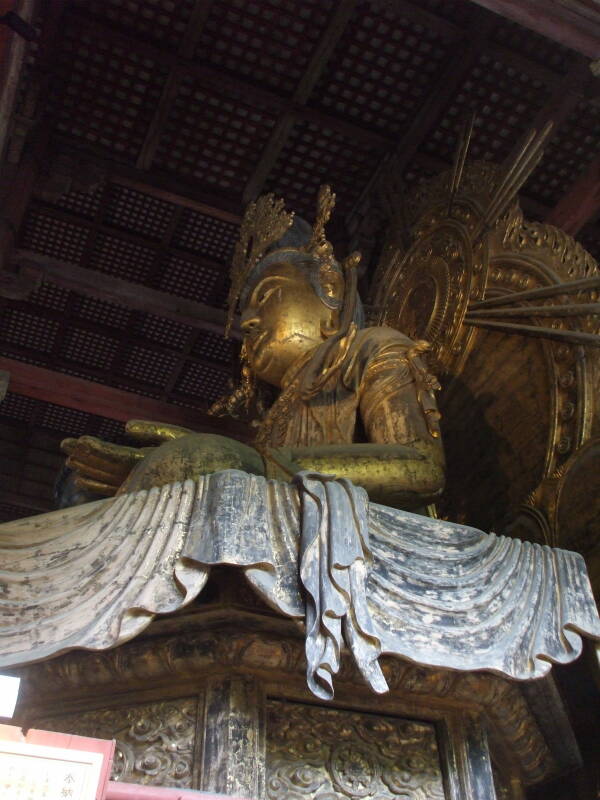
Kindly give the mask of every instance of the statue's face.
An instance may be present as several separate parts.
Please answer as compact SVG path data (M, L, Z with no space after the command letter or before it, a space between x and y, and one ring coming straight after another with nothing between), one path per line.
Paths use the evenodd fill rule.
M303 271L289 262L280 262L267 267L249 293L247 303L242 312L241 325L251 368L258 378L279 387L286 371L295 361L325 340L324 331L331 327L335 312L328 308L321 300Z

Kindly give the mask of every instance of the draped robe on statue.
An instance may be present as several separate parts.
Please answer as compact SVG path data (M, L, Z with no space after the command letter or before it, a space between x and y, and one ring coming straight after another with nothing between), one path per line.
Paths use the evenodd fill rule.
M435 425L435 433L439 435L434 414L436 407L432 389L438 382L427 372L418 356L414 354L415 345L409 338L391 328L373 327L358 330L346 349L341 348L339 361L332 375L314 395L308 398L296 395L287 406L283 425L275 426L271 433L269 443L273 446L304 446L326 444L347 444L358 441L377 443L410 445L422 439L432 437L427 424ZM286 389L306 368L310 353L301 365L293 365L284 380L284 390L279 402L286 403ZM424 414L420 420L406 410L406 405L416 394Z
M240 568L256 591L279 613L306 621L307 680L316 696L330 699L343 645L347 647L367 682L379 693L387 688L378 660L381 653L395 654L424 665L465 670L488 670L520 680L546 675L552 662L568 662L580 655L581 634L600 639L600 624L582 556L370 503L364 490L347 481L305 472L296 476L292 484L228 469L211 475L125 495L0 526L0 620L2 639L0 667L26 664L75 648L106 649L140 634L156 614L171 613L198 596L213 565L226 564ZM359 414L369 442L411 444L424 439L436 422L431 382L405 336L385 328L359 330L338 362L335 379L307 399L283 392L282 399L289 404L269 432L273 446L353 442ZM422 428L412 429L402 408L417 392L422 411Z

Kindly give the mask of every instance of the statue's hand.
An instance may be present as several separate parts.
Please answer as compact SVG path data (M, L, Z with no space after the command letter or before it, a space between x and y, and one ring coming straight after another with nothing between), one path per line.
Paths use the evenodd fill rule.
M69 438L62 441L61 446L62 451L68 455L66 465L75 472L75 483L77 487L105 496L111 496L115 494L134 466L145 457L147 450L152 448L140 448L116 445L91 436L84 436L77 438Z
M91 436L84 436L77 438L67 438L61 444L61 448L68 457L66 463L75 473L75 482L78 487L105 496L112 496L116 493L128 476L132 469L150 453L154 451L155 447L132 447L113 444ZM188 435L191 431L185 428L164 423L138 420L132 420L126 423L125 429L128 434L142 444L160 445L165 442Z
M165 442L160 447L148 448L150 454L137 464L120 487L119 493L144 490L190 479L194 480L201 476L228 469L235 469L258 475L264 475L264 464L260 454L251 446L222 435L202 433L190 433Z
M143 420L130 420L125 424L125 429L128 434L142 444L148 444L159 445L171 440L178 439L195 432L190 429L168 423Z

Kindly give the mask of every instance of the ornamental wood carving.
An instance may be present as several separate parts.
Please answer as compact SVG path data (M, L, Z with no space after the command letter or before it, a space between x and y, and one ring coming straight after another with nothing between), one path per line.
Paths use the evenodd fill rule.
M181 699L136 705L126 708L93 710L39 718L35 723L39 728L78 735L104 739L116 738L115 756L111 778L115 780L150 785L192 788L193 758L197 719L197 697Z
M188 630L186 635L153 636L147 639L139 638L115 649L100 653L73 652L52 660L29 666L25 672L27 695L33 698L46 698L43 720L57 718L65 699L74 699L81 708L93 700L109 703L116 685L134 699L136 690L172 681L175 673L179 685L191 692L199 688L198 675L204 676L199 687L213 676L231 672L260 676L262 681L276 681L278 695L295 680L300 687L304 685L305 664L302 639L275 630L275 621L264 621L254 633L240 628L249 624L247 615L234 626L222 615L215 615L205 622L206 630ZM393 659L384 659L383 670L391 691L391 702L398 697L408 698L425 708L473 706L474 701L481 708L497 738L514 756L527 783L536 783L555 773L558 768L555 756L520 689L520 685L491 675L429 669ZM365 692L356 669L349 657L344 656L338 679L339 691L347 690L355 697ZM27 711L23 724L40 726L40 701L36 700L37 716ZM542 728L553 731L558 722L554 715ZM561 726L561 748L566 747L567 735ZM542 704L554 708L549 700Z
M441 800L445 799L435 727L428 723L387 716L375 716L336 709L312 707L269 700L267 706L267 799L274 800L311 798L317 800L376 797L380 800L399 798L403 800Z

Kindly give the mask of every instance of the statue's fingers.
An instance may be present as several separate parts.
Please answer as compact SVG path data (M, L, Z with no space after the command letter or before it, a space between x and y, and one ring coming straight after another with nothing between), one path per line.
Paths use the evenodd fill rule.
M166 423L144 420L131 420L126 423L125 428L127 433L142 443L159 443L183 437L194 432L189 429L179 426Z
M61 441L60 446L61 451L67 455L71 455L74 451L76 447L78 442L78 438L66 438Z
M72 454L66 459L66 465L72 469L76 470L85 475L100 476L104 479L109 476L112 482L116 485L123 481L131 469L133 464L125 465L109 457L105 457L91 452L84 446L79 446L73 450Z
M117 488L111 485L98 481L77 475L74 480L74 482L77 488L93 492L105 496L113 496L116 494Z
M85 458L95 462L98 466L119 465L120 468L128 471L135 463L144 457L144 453L138 448L121 445L103 441L95 437L87 436L81 436L78 441L78 448L73 452L78 453L85 454Z
M66 464L72 470L77 473L77 477L88 478L108 484L112 485L116 489L122 482L126 476L100 468L86 460L84 461L78 460L77 455L72 455L67 459Z

